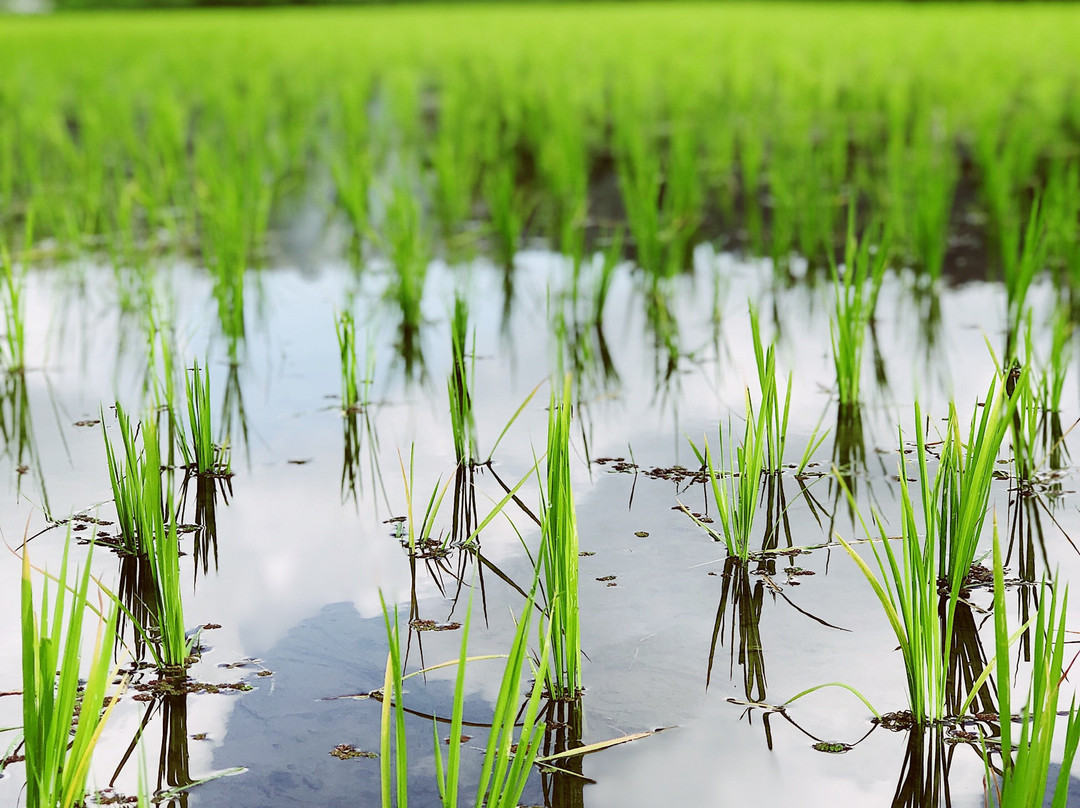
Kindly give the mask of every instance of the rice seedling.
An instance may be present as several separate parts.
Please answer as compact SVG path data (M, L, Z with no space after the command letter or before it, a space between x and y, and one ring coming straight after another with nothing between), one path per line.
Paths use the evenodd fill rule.
M142 514L153 505L144 501L143 479L145 475L145 463L140 457L136 441L137 434L123 408L117 403L115 407L117 423L120 432L123 454L118 456L106 431L104 413L102 413L102 433L104 437L109 476L119 527L119 537L125 552L136 554L144 550L143 538L140 532L143 523Z
M372 90L369 79L361 78L356 81L341 85L335 116L338 127L335 139L324 147L333 182L337 202L347 215L358 247L368 233L369 221L369 194L374 169L368 107Z
M387 204L384 230L387 251L392 264L394 273L390 289L390 296L399 307L402 319L403 342L407 335L416 335L422 321L421 304L427 271L428 247L422 228L420 204L414 191L402 180L397 181Z
M581 688L580 618L578 601L579 551L577 527L570 473L570 434L572 418L571 394L572 382L568 375L563 380L558 396L554 390L550 398L546 457L547 473L545 498L542 503L540 564L547 601L546 612L550 621L552 659L548 668L548 688L552 699L569 700L576 698Z
M830 336L841 406L858 404L859 398L865 338L868 323L873 315L874 306L886 266L889 238L878 228L871 228L858 240L855 235L854 210L849 208L847 237L845 242L843 274L832 261L833 284L835 305L834 317L830 321Z
M475 190L479 180L481 161L483 121L483 108L477 103L472 91L470 70L463 70L464 76L449 74L440 96L439 121L432 145L430 157L436 180L435 193L435 205L444 233L449 236L470 214Z
M512 269L514 259L524 230L528 212L528 205L525 191L518 181L518 160L511 146L501 146L484 170L481 179L482 193L487 206L491 229L494 236L496 254L504 267Z
M1022 705L1020 735L1015 740L1012 716L1012 673L1009 662L1010 635L1008 631L1003 568L1000 545L995 529L994 546L994 631L996 654L997 695L1002 718L1000 725L1001 779L994 777L987 757L987 781L996 804L1003 808L1049 804L1056 808L1064 808L1068 800L1070 774L1080 741L1080 712L1074 699L1066 713L1060 713L1060 690L1068 672L1064 660L1068 587L1060 594L1056 585L1049 585L1033 620L1034 645L1031 680L1027 696ZM1060 774L1051 794L1047 795L1050 761L1055 739L1055 728L1059 714L1065 716L1064 745Z
M747 390L745 394L745 424L741 445L735 446L729 419L727 440L720 429L720 465L715 462L707 438L704 439L704 450L699 449L691 440L691 447L708 476L722 531L718 533L709 525L694 518L715 540L724 542L729 554L745 562L749 556L749 543L761 490L761 479L765 471L769 448L768 409L763 405L756 413ZM725 442L729 449L725 456Z
M462 296L456 296L451 321L451 341L452 369L447 384L455 457L459 465L473 465L478 457L477 434L472 397L470 390L475 366L475 333L474 331L472 351L467 350L469 323L468 303Z
M178 675L189 663L194 640L185 635L183 607L180 585L179 548L172 487L167 485L163 496L162 477L157 429L152 420L148 418L142 425L144 460L142 468L142 507L138 515L140 544L149 559L151 575L155 585L156 631L157 650L155 656L163 674Z
M106 453L120 532L121 546L125 552L147 558L155 596L152 608L155 620L154 654L159 667L170 672L181 670L187 665L192 643L185 635L179 579L179 549L171 485L162 487L162 469L157 428L153 419L147 419L134 430L123 408L117 403L116 410L124 452L123 457L118 457L106 433ZM141 431L143 452L140 458L136 443L136 433Z
M942 540L938 547L938 575L947 577L950 587L960 588L974 561L983 530L1000 447L1011 422L1018 399L1028 387L1027 371L1016 377L1011 397L1006 385L996 379L991 382L979 413L973 414L966 441L962 441L959 421L955 407L951 405L939 465L934 484L932 499L924 499L924 507L935 510L941 521L935 525L928 520L927 531L932 527L941 531ZM920 476L926 476L924 457L920 462Z
M940 471L933 480L927 471L925 438L920 410L916 404L916 450L919 467L919 486L923 515L922 532L910 491L905 460L901 460L900 473L902 554L897 558L882 519L874 513L885 554L880 552L876 543L870 543L877 567L876 574L847 541L837 536L868 581L883 608L899 644L905 667L909 706L916 723L921 726L944 717L949 690L949 665L952 653L954 616L962 582L950 577L946 594L939 594L939 559L944 553L944 533L936 507L944 474ZM869 534L860 514L861 527Z
M209 369L201 368L196 359L190 372L185 374L185 381L189 431L191 438L191 455L196 473L201 475L214 474L230 474L231 468L230 454L227 447L215 445L212 435Z
M1045 268L1047 244L1045 233L1046 227L1040 199L1036 198L1033 202L1027 223L1021 235L1018 229L1005 229L999 234L1003 240L1003 271L1008 304L1006 356L1011 356L1018 339L1025 309L1028 292L1036 276Z
M749 308L751 331L761 397L760 408L765 417L767 452L765 470L771 473L779 473L783 464L784 448L786 443L788 419L790 408L793 375L789 373L782 406L776 389L775 345L771 343L766 351L763 346L756 307L751 304ZM812 453L811 445L818 443L816 428L810 439L807 452Z
M2 296L4 312L4 332L0 356L5 373L21 373L25 367L25 305L23 299L23 280L17 274L6 246L0 243L0 269L3 273L2 284Z
M408 752L404 716L402 674L398 612L395 604L393 619L391 623L388 609L380 591L380 596L388 640L388 654L382 691L380 749L380 767L381 805L385 808L408 808ZM394 738L394 757L391 759L391 730ZM391 796L396 784L396 800ZM391 708L394 714L393 723L390 718Z
M341 390L342 409L347 413L361 410L370 405L370 392L373 381L375 356L373 342L369 341L365 366L361 369L356 345L355 322L352 313L346 310L335 316L335 330L339 349L342 385Z
M84 616L89 606L90 559L81 573L75 572L75 584L68 584L68 560L69 538L62 557L56 593L51 602L47 577L42 589L39 608L35 611L30 559L24 543L22 557L21 620L23 691L23 745L26 768L26 803L29 808L66 808L83 803L92 753L118 697L119 690L108 693L115 674L111 661L116 629L117 609L100 619L87 667L83 669L82 647Z
M545 735L546 726L540 719L540 707L549 659L551 624L540 632L539 663L532 664L533 681L524 704L520 703L520 691L526 663L538 578L534 576L533 584L522 608L501 680L473 805L500 808L516 808ZM403 674L398 612L395 605L392 620L384 599L382 603L389 648L382 697L380 757L381 804L386 808L408 805L408 754L403 702ZM433 722L436 777L441 801L445 808L458 806L460 787L460 743L451 743L447 758L443 756L437 722ZM471 612L471 593L457 664L449 735L454 740L461 736L465 696L464 687L467 663L487 657L469 657L467 653Z
M402 542L409 552L410 556L427 553L441 553L446 551L441 536L435 536L435 521L443 500L452 480L448 479L440 488L441 478L437 479L426 504L424 514L418 523L415 519L414 504L415 482L415 445L410 448L410 462L407 476L403 462L399 456L407 506L407 515L405 523L406 532Z

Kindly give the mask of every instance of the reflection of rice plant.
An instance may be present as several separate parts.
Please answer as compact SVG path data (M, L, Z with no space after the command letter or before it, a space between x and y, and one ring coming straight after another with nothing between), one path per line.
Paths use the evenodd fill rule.
M452 369L447 385L456 461L460 464L471 464L477 460L477 433L470 389L475 360L475 333L473 340L473 351L467 351L468 325L468 303L460 296L455 298L451 326Z
M116 609L100 621L85 680L80 682L83 617L87 609L90 574L89 557L82 573L76 572L77 584L68 585L68 548L66 544L61 564L56 594L51 606L47 579L41 594L39 613L34 611L29 555L23 547L21 610L23 681L23 729L26 770L26 796L28 808L67 808L83 802L91 755L117 698L106 695L114 674L111 663L117 616Z
M765 470L769 446L768 410L763 406L756 414L747 390L745 396L745 426L741 445L735 447L729 421L727 442L729 446L728 455L724 456L724 436L721 428L719 450L721 455L719 467L715 463L708 441L704 439L704 452L691 442L692 449L708 475L722 530L720 535L707 524L695 519L714 539L724 542L730 555L746 560L749 554L749 542L761 489L761 477Z
M987 782L995 785L994 804L1007 808L1052 804L1054 808L1064 808L1068 800L1070 774L1080 741L1080 712L1074 699L1066 714L1065 737L1059 776L1054 788L1051 804L1045 797L1059 707L1060 688L1067 675L1064 657L1068 595L1067 587L1060 598L1057 585L1049 586L1049 597L1044 596L1035 616L1032 679L1021 715L1022 725L1019 739L1014 743L1012 721L1004 717L1012 715L1011 675L1008 652L1010 643L1006 619L1005 586L1000 547L995 530L994 551L994 612L997 688L1001 716L1000 733L1002 760L1002 774L1000 783L992 775L987 761Z
M547 610L551 623L552 661L548 673L548 684L552 697L559 699L573 699L581 688L580 620L578 604L579 549L575 510L570 475L570 433L572 417L571 399L572 381L565 377L560 395L552 393L549 411L547 450L547 478L546 499L543 503L541 565L548 605Z
M746 700L753 702L763 702L766 697L766 673L760 627L765 586L759 577L751 586L749 566L734 556L729 556L725 561L722 577L722 589L713 629L708 661L706 687L710 685L718 642L723 645L726 633L730 648L729 676L732 674L736 658L743 671L743 684Z

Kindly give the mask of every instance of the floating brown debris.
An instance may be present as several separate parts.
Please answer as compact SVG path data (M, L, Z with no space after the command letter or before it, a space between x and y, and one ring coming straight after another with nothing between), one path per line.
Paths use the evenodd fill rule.
M341 760L345 760L359 758L379 758L378 753L361 750L349 744L339 744L329 752L330 755Z

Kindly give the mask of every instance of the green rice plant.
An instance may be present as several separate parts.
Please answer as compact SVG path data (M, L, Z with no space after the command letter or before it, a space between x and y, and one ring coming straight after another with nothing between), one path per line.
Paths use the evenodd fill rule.
M531 629L538 579L534 576L533 585L526 599L507 658L493 714L474 804L478 808L516 808L543 740L546 727L540 719L540 709L549 656L550 630L542 632L538 664L532 666L533 680L525 704L521 705L519 696L525 664L529 659L527 644ZM395 605L392 621L390 611L382 600L389 649L382 696L380 755L381 806L408 806L408 753L403 701L403 675L398 612ZM437 722L433 721L436 778L442 804L447 808L455 808L459 802L460 780L460 742L465 699L464 685L467 663L490 657L469 657L467 653L472 605L471 599L463 628L455 682L450 728L451 741L448 757L443 756Z
M369 346L366 364L362 371L358 357L355 334L355 322L351 311L345 310L335 317L335 330L339 350L342 385L341 400L343 409L346 413L360 411L370 405L370 392L374 374L374 345L369 340Z
M451 321L451 339L452 369L447 383L452 430L456 461L460 465L470 465L478 462L477 433L472 397L470 390L475 366L475 333L474 331L472 351L467 351L469 323L468 303L462 296L456 296Z
M766 428L767 458L765 470L771 473L779 473L782 469L793 380L793 375L789 373L782 407L777 393L775 359L775 344L770 344L767 350L763 349L757 309L751 304L749 308L751 331L761 397L760 408L765 417ZM816 428L807 448L811 454L817 433Z
M1003 270L1007 301L1007 333L1006 356L1013 355L1023 320L1028 292L1035 278L1046 267L1047 249L1046 224L1041 201L1037 196L1032 205L1027 222L1021 233L1019 225L1000 234L1003 241Z
M1052 335L1048 365L1043 374L1044 378L1042 399L1044 408L1051 413L1060 413L1062 409L1062 399L1065 382L1073 355L1073 340L1075 326L1067 306L1059 305L1055 309L1052 324Z
M835 262L831 262L835 304L834 315L830 322L830 337L841 405L855 405L859 400L864 345L867 326L873 314L875 301L884 275L888 253L888 237L880 228L872 227L858 240L855 235L854 208L849 208L848 226L844 257L844 271L842 276Z
M380 747L380 768L381 804L383 808L408 808L408 754L403 702L402 663L399 629L398 611L395 604L392 624L381 590L380 597L387 633L389 646L382 691ZM391 731L394 738L394 757L391 759ZM396 800L392 798L396 784ZM392 723L390 716L392 708L394 716Z
M176 466L176 450L180 451L185 467L196 461L188 443L178 411L176 387L177 373L174 350L168 327L164 326L155 309L151 307L147 313L148 343L148 368L158 369L150 382L155 409L165 418L168 450L165 460L168 466Z
M1000 544L995 529L994 544L994 626L997 684L1000 713L1000 741L1002 768L1001 780L994 778L987 755L987 783L994 788L994 804L1006 808L1027 808L1049 804L1056 808L1065 808L1068 798L1070 775L1080 740L1080 712L1074 699L1066 713L1060 713L1060 689L1069 672L1064 664L1068 588L1059 593L1057 584L1048 586L1049 597L1044 596L1034 618L1034 645L1030 686L1022 708L1020 737L1014 741L1012 722L1012 674L1009 663L1010 639L1007 626L1003 565ZM1064 745L1060 774L1054 786L1051 803L1047 794L1050 760L1055 738L1055 728L1059 714L1065 716Z
M919 466L919 485L924 523L920 526L908 483L906 463L902 458L900 468L901 520L901 555L895 553L881 517L874 513L884 553L879 551L877 542L870 543L877 567L876 574L847 541L838 537L866 578L882 606L899 644L905 667L909 706L916 723L923 726L944 717L949 691L949 664L952 652L954 615L961 582L950 579L947 594L939 594L938 559L942 552L943 534L936 509L941 473L931 479L926 467L926 444L920 409L916 403L916 448ZM859 521L865 532L869 533L860 513Z
M186 637L180 584L179 547L172 488L169 484L163 497L160 452L157 429L152 419L147 419L142 425L144 456L142 487L142 508L138 515L140 543L149 560L156 593L157 643L156 659L163 673L177 676L188 664L195 639Z
M414 473L415 467L415 444L410 449L410 462L407 475L405 470L403 461L399 458L405 490L405 496L407 505L406 532L402 542L407 548L410 555L445 551L441 537L435 537L435 521L445 495L454 478L449 478L440 488L441 476L436 482L428 499L423 516L418 523L415 519L414 503L415 483Z
M946 577L951 587L961 588L974 562L985 522L998 454L1013 417L1018 399L1028 387L1028 376L1026 371L1016 378L1011 397L1005 384L993 379L977 413L973 415L965 442L962 437L955 406L951 404L931 500L924 500L924 507L932 510L939 523L927 522L927 529L941 530L942 540L938 546L938 575ZM926 476L925 457L920 458L920 476Z
M89 605L90 558L81 574L76 570L74 586L68 583L68 538L62 558L55 596L51 604L47 577L42 590L39 609L35 612L30 560L24 543L22 562L21 617L23 693L23 737L26 771L26 805L30 808L67 808L83 803L91 756L120 692L108 693L115 674L111 661L116 630L117 611L114 607L107 617L102 616L86 670L82 666L83 617Z
M537 586L536 578L523 606L501 683L492 719L492 724L478 786L475 807L486 806L490 808L516 808L545 735L546 725L540 718L540 704L548 671L553 624L549 622L541 634L537 664L530 663L533 680L527 701L519 710L519 692L528 654L527 647ZM520 726L515 740L515 729Z
M23 280L16 272L9 253L5 245L0 242L0 269L3 273L2 284L2 297L4 312L4 330L3 341L0 345L0 360L6 373L19 373L25 369L25 305L23 299Z
M951 215L959 173L954 155L946 152L952 147L947 139L942 138L933 146L928 145L917 151L919 163L912 175L919 177L915 187L915 199L912 205L914 220L914 237L916 249L925 271L932 280L938 280L941 276L947 249Z
M445 84L441 87L438 128L435 133L430 156L436 179L435 197L436 207L444 234L448 235L469 216L480 173L484 108L475 101L471 71L459 69L448 71Z
M730 421L726 443L730 447L726 457L724 453L725 442L722 427L720 431L720 444L721 466L715 463L707 438L704 438L704 450L699 449L691 440L691 447L708 476L721 528L719 535L710 525L695 519L716 541L723 541L730 555L745 561L749 555L749 542L760 496L762 476L765 472L769 448L769 411L764 405L755 413L748 389L745 393L745 426L741 446L734 445Z
M215 445L212 435L209 369L201 368L196 359L190 372L185 375L185 381L189 430L191 438L191 448L190 453L197 474L231 474L231 460L227 447Z
M528 214L528 204L525 190L518 181L518 159L511 145L500 146L481 176L482 194L487 206L491 229L494 236L496 256L504 267L512 268Z
M136 554L144 550L141 528L141 515L148 505L143 500L144 492L142 483L144 475L144 462L140 457L136 441L137 433L121 405L117 402L115 408L118 427L120 432L123 454L118 456L106 431L104 413L102 413L102 433L104 438L110 482L119 526L119 536L125 552Z
M540 563L547 601L546 611L550 624L552 657L547 673L549 694L555 699L568 700L576 698L581 688L580 618L578 600L579 568L579 548L575 509L570 474L570 440L572 417L572 380L565 376L558 395L553 391L550 398L546 458L547 466L546 495L542 502Z
M387 203L384 230L387 250L394 272L390 287L390 295L401 311L403 334L417 334L422 320L421 304L427 272L428 256L428 245L422 228L420 203L412 189L403 180L398 180Z
M368 233L369 221L369 195L373 172L373 159L368 106L372 89L369 79L361 78L360 80L341 84L335 118L338 125L335 139L324 147L338 205L346 212L358 245Z

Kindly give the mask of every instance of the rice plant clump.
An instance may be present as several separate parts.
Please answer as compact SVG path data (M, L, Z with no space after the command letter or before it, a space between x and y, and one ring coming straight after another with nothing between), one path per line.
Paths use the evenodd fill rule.
M704 452L691 442L691 447L707 473L722 530L720 535L706 523L694 518L714 538L724 542L730 555L744 561L749 557L749 544L762 487L762 476L765 471L770 448L770 415L776 412L770 408L768 400L755 412L748 389L745 393L745 422L741 445L735 445L729 421L726 441L721 427L719 448L720 456L719 464L715 461L707 438L704 442Z
M926 467L926 444L920 409L916 406L916 450L919 460L919 486L924 522L920 525L907 477L908 470L903 459L900 466L901 519L901 554L895 553L883 520L874 513L881 540L870 544L876 563L876 573L846 540L840 540L867 579L884 610L904 660L909 706L916 723L921 725L944 718L955 609L960 590L960 581L951 581L946 594L939 594L938 559L943 551L944 534L938 523L935 501L944 474L931 478Z
M572 418L571 393L573 384L567 376L563 381L561 395L551 394L548 423L546 502L543 503L541 565L548 604L547 609L550 622L552 659L548 672L548 686L552 697L558 699L575 699L581 687L580 619L578 597L579 573L579 548L575 509L570 476L570 433Z
M26 769L26 803L29 808L68 808L83 803L91 756L119 694L107 695L114 675L112 659L118 613L115 607L100 620L87 669L82 668L83 619L89 606L90 558L81 574L76 571L74 584L68 582L68 554L70 540L65 544L55 596L50 600L48 577L42 588L39 609L35 612L30 560L25 544L23 548L21 606L23 694L23 739Z
M455 299L451 323L451 341L452 363L451 374L447 384L455 456L459 465L468 465L475 463L478 455L476 426L471 389L475 358L475 334L471 353L467 348L469 325L468 304L462 296Z
M1065 808L1068 799L1070 774L1080 741L1080 711L1074 699L1066 712L1060 712L1060 691L1071 664L1065 664L1066 624L1068 601L1068 587L1062 593L1055 582L1043 587L1045 592L1033 619L1034 648L1032 654L1032 675L1029 689L1020 714L1022 725L1019 738L1015 737L1012 719L1002 720L1000 726L1001 776L995 777L987 754L987 782L993 790L994 803L1002 808L1022 808L1050 804L1054 808ZM994 543L994 618L998 704L1001 717L1012 716L1012 673L1009 662L1010 641L1007 625L1006 590L1000 545L995 528ZM1059 775L1048 801L1050 760L1054 751L1055 727L1059 715L1065 717L1064 745Z

